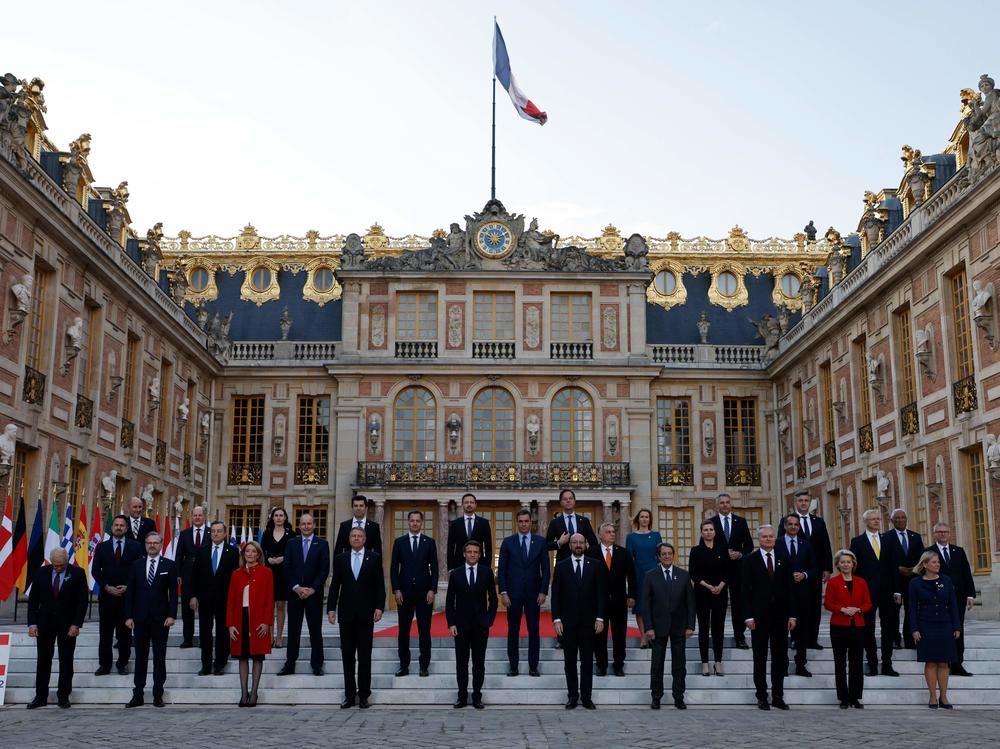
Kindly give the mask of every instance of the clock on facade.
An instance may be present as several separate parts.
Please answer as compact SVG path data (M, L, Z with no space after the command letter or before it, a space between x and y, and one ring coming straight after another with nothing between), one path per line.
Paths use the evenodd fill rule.
M482 225L476 234L476 245L479 251L486 257L495 258L503 257L510 252L513 247L513 237L510 228L502 222L492 221Z

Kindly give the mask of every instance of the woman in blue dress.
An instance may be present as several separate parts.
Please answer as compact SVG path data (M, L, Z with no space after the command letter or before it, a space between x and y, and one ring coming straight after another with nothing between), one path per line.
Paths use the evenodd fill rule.
M925 679L929 692L929 708L953 709L947 698L949 664L956 660L956 641L960 636L960 625L954 588L950 577L939 574L941 563L936 549L924 552L914 570L909 589L909 610L912 633L917 647L917 660L925 664L924 671Z
M648 645L645 634L646 630L641 614L642 608L641 594L645 575L658 564L656 552L658 544L662 543L660 532L652 530L652 512L647 509L640 509L633 519L633 527L636 529L629 533L626 539L626 549L633 560L635 568L637 585L636 590L635 605L633 609L637 624L641 634L640 649L646 649Z

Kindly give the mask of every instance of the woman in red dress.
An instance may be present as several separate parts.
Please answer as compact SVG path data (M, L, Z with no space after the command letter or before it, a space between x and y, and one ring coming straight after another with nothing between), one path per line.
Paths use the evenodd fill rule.
M241 566L232 574L227 605L227 621L231 642L231 657L239 659L241 684L240 707L255 707L258 699L258 689L263 667L264 656L271 652L271 627L274 615L274 600L272 572L262 564L263 554L261 547L255 541L250 541L241 549ZM251 659L253 663L253 675L252 690L248 690L248 685Z

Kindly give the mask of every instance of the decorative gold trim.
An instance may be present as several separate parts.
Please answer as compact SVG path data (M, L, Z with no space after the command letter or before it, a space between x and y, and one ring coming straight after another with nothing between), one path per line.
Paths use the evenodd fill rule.
M775 268L773 272L773 276L775 282L772 294L772 300L776 307L783 306L793 312L802 308L803 303L801 289L804 279L804 271L799 267L790 263L786 263ZM781 286L781 281L784 276L789 274L794 276L798 279L800 290L798 295L794 297L787 296Z
M342 287L334 274L333 285L328 291L320 291L315 284L315 273L321 268L327 268L334 273L339 267L339 260L331 257L318 257L306 263L305 268L307 276L303 291L303 298L316 303L321 307L330 302L339 299L342 294Z
M711 281L708 293L709 302L730 311L738 307L748 305L749 301L748 291L745 285L744 276L748 272L747 268L740 263L730 262L721 262L711 268ZM731 295L726 295L719 291L717 284L720 275L728 271L735 276L737 283L737 290Z
M185 300L196 306L216 300L218 296L218 289L215 276L215 270L208 264L196 258L189 258L178 263L185 274L187 285L185 293ZM196 292L192 283L192 275L194 271L200 269L205 270L209 278L205 289Z
M240 292L241 299L253 302L260 308L265 302L280 298L280 289L278 281L279 264L267 256L255 256L246 262L243 267L244 277ZM251 285L252 272L262 267L268 269L271 273L271 283L264 291L255 291Z
M647 300L664 308L669 309L675 306L683 305L687 299L687 291L683 281L684 267L679 263L669 259L659 258L650 263L650 269L654 275L646 291ZM662 294L655 289L655 278L661 271L668 271L674 274L676 281L676 286L673 294Z

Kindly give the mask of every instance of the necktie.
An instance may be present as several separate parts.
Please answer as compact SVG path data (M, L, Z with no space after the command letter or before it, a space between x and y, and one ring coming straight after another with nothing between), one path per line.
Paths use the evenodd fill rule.
M766 552L767 566L768 572L771 577L775 576L774 575L774 569L772 557L771 552Z
M797 554L796 553L796 547L795 538L791 539L790 557L793 564L795 563Z
M574 515L569 515L567 518L567 530L571 536L576 533L574 519Z
M950 558L949 547L947 546L943 546L944 557L945 563L950 565Z
M153 557L150 561L148 574L147 577L147 581L150 586L152 586L155 578L156 566L156 559Z
M576 560L576 576L578 581L582 581L582 560Z
M607 547L605 553L605 560L607 568L610 570L612 565L612 558L611 547Z
M469 568L469 585L471 589L475 584L475 579L474 568L470 566Z
M195 547L200 548L201 544L201 528L197 528L196 531Z
M412 551L414 555L416 555L418 546L418 536L413 536L411 537L412 543Z
M120 563L122 556L121 542L119 539L116 543L116 547L115 551L116 561Z
M521 539L521 543L523 555L526 560L528 557L528 549L527 538L522 535Z
M133 527L133 531L134 535L138 538L139 529L139 525L140 523L139 519L133 519L132 523Z
M904 530L899 532L900 540L904 554L908 554L908 544L907 535Z
M467 538L470 539L472 538L474 519L469 517L467 520Z
M724 519L724 533L727 543L730 539L730 525L729 516L727 515Z
M364 529L364 524L362 520L356 520L355 523L355 527Z
M809 518L808 514L800 516L801 522L803 529L807 538L811 538L811 531Z
M212 554L212 567L213 575L217 572L219 557L219 546L214 546Z
M61 580L61 573L56 573L53 579L52 589L53 591L53 598L57 598L59 593Z
M359 552L354 552L352 556L352 570L356 581L359 577L362 560L362 554Z
M879 539L878 534L873 534L871 538L874 551L877 559L880 559L880 543Z
M665 581L668 585L672 582L672 578L671 571L670 569L665 569L664 572L664 577Z
M307 557L310 545L310 537L303 537L303 559L304 561Z

